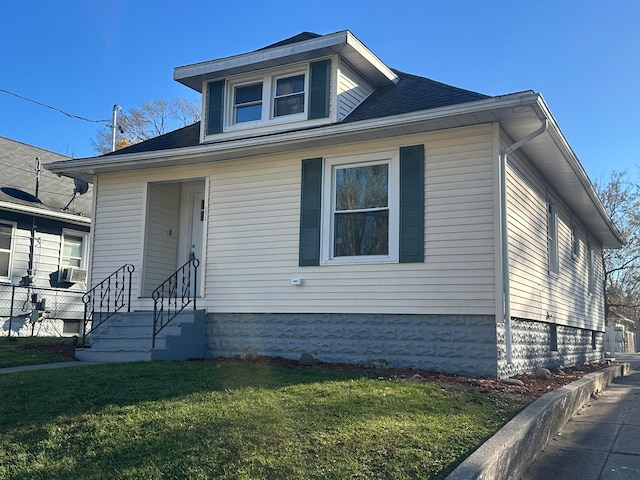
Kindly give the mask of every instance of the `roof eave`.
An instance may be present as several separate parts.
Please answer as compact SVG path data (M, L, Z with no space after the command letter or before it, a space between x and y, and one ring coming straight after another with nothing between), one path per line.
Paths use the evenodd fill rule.
M364 75L375 87L397 82L398 76L349 31L346 30L288 45L261 50L205 62L178 67L174 68L173 76L175 80L201 93L204 82L229 76L297 62L306 61L325 56L339 54L347 60Z
M543 118L548 118L550 126L547 132L521 148L537 169L548 179L553 179L559 184L571 182L576 185L574 192L561 192L569 204L605 248L619 248L624 244L624 240L605 210L584 170L562 134L541 96L535 92L527 91L472 102L392 116L347 123L338 123L316 128L290 131L264 136L248 137L231 141L205 144L177 149L71 160L48 165L56 173L90 179L95 174L151 168L178 166L226 160L343 144L451 128L499 122L515 140L536 129ZM552 149L552 158L546 158L540 153Z
M69 223L80 225L90 225L92 218L75 215L70 213L51 211L44 209L7 202L0 201L0 210L8 211L35 216L43 218L48 218Z

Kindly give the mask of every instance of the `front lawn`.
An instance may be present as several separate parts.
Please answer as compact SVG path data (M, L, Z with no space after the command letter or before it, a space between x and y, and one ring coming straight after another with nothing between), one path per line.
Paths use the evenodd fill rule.
M41 364L68 361L71 359L66 355L72 349L70 343L71 339L54 338L46 337L0 337L0 368ZM48 348L38 348L45 345Z
M0 478L5 479L284 479L441 479L530 400L468 387L464 388L383 378L360 371L327 371L315 368L279 367L255 364L199 362L156 362L104 365L0 375Z

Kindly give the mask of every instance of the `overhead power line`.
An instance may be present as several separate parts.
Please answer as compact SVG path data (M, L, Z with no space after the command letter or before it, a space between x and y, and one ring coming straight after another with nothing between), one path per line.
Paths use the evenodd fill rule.
M71 114L55 107L48 105L32 99L28 98L7 90L0 88L0 92L2 92L14 96L18 98L35 104L56 111L65 115L71 118L80 120L92 123L102 123L110 125L110 120L95 120L80 116Z

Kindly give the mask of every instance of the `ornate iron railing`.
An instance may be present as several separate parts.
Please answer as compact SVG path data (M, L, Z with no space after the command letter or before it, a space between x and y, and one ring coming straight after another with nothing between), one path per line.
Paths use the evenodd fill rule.
M152 297L154 301L154 312L153 329L152 348L155 348L156 335L192 302L195 311L196 307L197 271L200 262L193 256L173 274L152 292Z
M113 273L85 293L82 298L84 305L84 316L82 334L82 345L85 346L86 335L97 328L116 313L126 307L128 312L131 310L131 280L135 267L130 264L125 264Z

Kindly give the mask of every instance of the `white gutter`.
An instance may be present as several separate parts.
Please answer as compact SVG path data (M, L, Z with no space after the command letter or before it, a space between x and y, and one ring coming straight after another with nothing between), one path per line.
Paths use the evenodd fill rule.
M58 220L62 220L79 225L90 225L92 219L88 217L83 217L78 215L60 212L46 210L28 206L16 204L8 202L0 201L0 209L25 214L48 218L53 218Z
M508 221L506 184L507 164L508 155L526 144L533 139L547 131L549 123L547 118L543 118L541 127L514 143L502 150L500 157L499 181L500 195L500 213L502 252L502 271L503 279L502 283L503 289L501 306L502 312L499 312L502 317L505 325L506 360L508 364L512 364L512 336L510 307L509 258L508 235Z
M92 174L99 173L103 168L123 166L142 168L151 164L158 167L165 166L172 166L174 160L195 160L199 157L208 163L212 159L204 157L221 153L235 152L234 158L242 156L245 151L257 147L261 149L268 147L297 142L305 143L327 137L346 135L379 129L387 129L397 126L406 126L432 120L438 120L461 115L479 113L505 108L510 108L533 105L537 103L540 95L530 92L523 92L514 94L461 104L350 123L333 124L321 127L298 130L262 136L245 138L161 151L161 158L159 158L160 151L153 151L137 153L83 158L50 163L45 166L50 170L62 174L92 170Z

